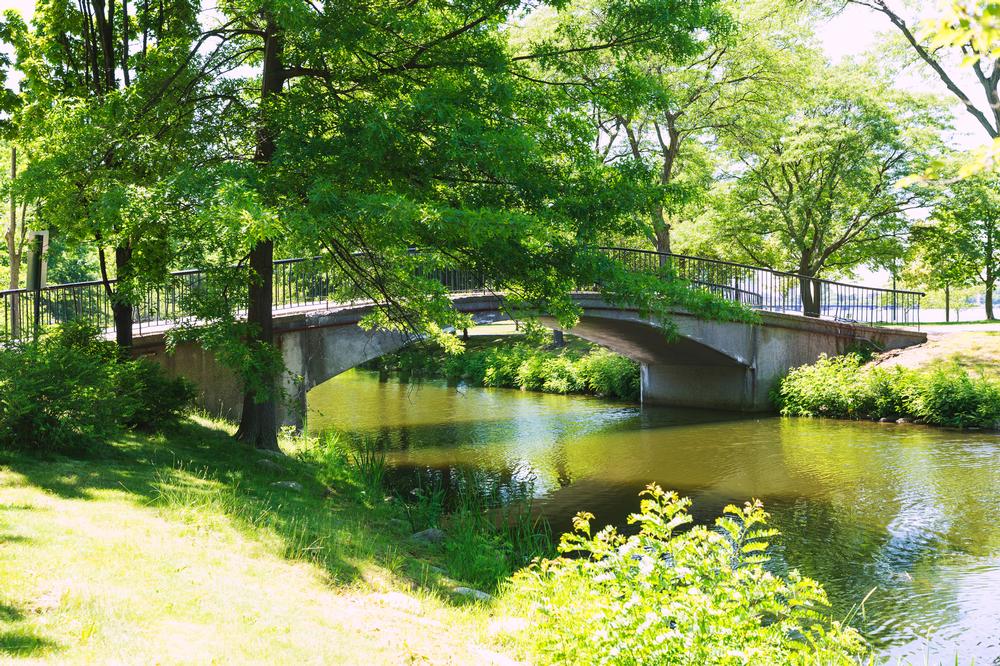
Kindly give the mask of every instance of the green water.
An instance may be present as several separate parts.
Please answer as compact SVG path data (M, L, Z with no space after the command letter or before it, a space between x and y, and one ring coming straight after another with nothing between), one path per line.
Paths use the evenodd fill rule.
M931 663L965 663L1000 663L1000 437L993 433L952 431L919 426L745 416L707 411L636 407L587 398L450 386L435 381L416 384L380 383L376 374L351 371L313 390L309 396L311 430L333 428L379 436L388 448L392 483L402 492L430 478L447 487L462 483L473 470L479 485L508 496L532 487L536 507L561 531L578 510L592 511L600 524L624 525L626 515L637 508L637 492L651 480L692 498L697 520L711 520L726 503L761 498L783 536L774 553L776 567L792 566L823 582L840 617L875 587L858 625L886 655Z

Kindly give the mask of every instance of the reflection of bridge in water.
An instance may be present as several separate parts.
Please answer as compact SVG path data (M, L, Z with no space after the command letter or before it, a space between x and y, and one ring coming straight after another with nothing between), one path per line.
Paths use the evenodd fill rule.
M761 314L760 324L705 321L679 310L670 314L680 336L670 341L662 333L662 323L632 308L608 305L591 288L573 294L583 314L573 333L628 356L641 364L643 402L749 410L767 409L767 391L788 368L814 361L820 353L837 354L861 342L885 349L917 344L925 339L924 334L876 327L880 323L918 324L921 293L859 286L723 261L621 248L608 248L603 251L633 271L660 275L744 304ZM411 343L416 337L392 331L365 331L357 323L372 310L372 302L346 301L344 285L325 261L315 258L278 260L274 265L275 336L288 369L303 380L285 387L304 405L306 391L338 373ZM174 273L166 285L145 290L134 310L136 352L157 358L174 372L190 377L202 388L203 406L215 413L233 415L242 403L235 379L200 348L181 343L174 355L165 354L164 332L189 317L188 304L207 283L204 272L193 270ZM98 281L47 287L38 292L18 290L0 292L0 336L33 330L35 311L42 326L79 318L109 330L113 324L111 301L105 285ZM435 271L435 275L453 295L454 306L480 323L508 318L502 294L494 290L488 275L458 268ZM285 414L286 421L297 421L295 408Z

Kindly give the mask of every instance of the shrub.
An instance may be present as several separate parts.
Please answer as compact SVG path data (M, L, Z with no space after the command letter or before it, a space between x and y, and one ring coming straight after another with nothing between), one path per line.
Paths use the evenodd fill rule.
M120 411L120 421L124 426L149 431L157 430L177 422L183 414L192 404L196 395L195 386L182 378L172 378L167 376L160 365L146 359L139 359L110 366L110 370L118 395L117 407Z
M95 328L76 322L64 324L50 331L37 342L9 343L0 350L0 447L50 452L86 449L112 436L122 428L156 429L172 422L190 405L195 393L185 380L168 378L160 367L149 361L120 359L115 344L100 337Z
M516 574L507 590L506 599L529 620L521 638L545 663L632 664L851 664L866 651L858 633L829 619L827 596L819 584L794 572L783 578L766 571L768 540L778 534L766 526L767 515L759 503L748 503L742 509L729 505L713 527L699 526L679 530L692 520L687 511L690 501L651 485L643 493L640 512L629 519L639 525L639 533L626 538L610 526L592 536L589 514L579 514L574 521L575 532L562 536L560 551L575 556L544 560Z
M106 367L109 362L98 355L85 353L56 336L35 343L11 344L0 350L0 447L51 452L85 448L107 437L115 431L113 384L108 381Z
M934 425L965 427L994 427L1000 424L1000 386L987 379L973 377L956 364L940 365L930 370L916 370L899 367L888 369L864 364L861 355L850 354L832 359L822 355L815 364L794 368L779 384L772 397L783 415L796 416L822 416L846 418L877 418L912 417Z
M407 377L423 377L438 376L453 380L463 379L474 385L498 388L516 388L553 393L589 393L613 399L635 401L639 399L640 374L637 363L606 350L594 348L588 351L568 349L554 350L522 342L448 354L432 344L420 344L369 363L363 367L383 371L397 371ZM547 340L547 334L541 340Z
M956 366L941 366L924 375L911 401L911 413L929 423L958 427L979 426L994 427L1000 419L1000 390L997 385L983 378L973 378Z
M638 401L640 392L640 375L638 363L617 354L603 349L597 350L580 360L579 373L590 392L605 397L624 400Z

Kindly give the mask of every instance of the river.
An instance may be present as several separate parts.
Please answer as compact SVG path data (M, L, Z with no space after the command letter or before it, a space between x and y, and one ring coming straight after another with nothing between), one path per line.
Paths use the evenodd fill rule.
M1000 663L1000 437L993 433L956 431L919 426L753 416L697 410L641 407L589 398L454 386L435 381L417 383L379 382L377 374L354 370L312 390L310 397L310 430L336 429L380 437L387 447L391 481L401 493L429 477L451 486L475 472L478 483L506 496L530 487L535 505L557 532L567 529L571 516L582 509L596 514L595 526L611 523L624 527L626 515L638 508L637 493L651 480L692 498L695 520L710 521L728 503L760 498L782 536L773 550L775 568L793 567L825 584L837 617L843 617L875 587L856 623L885 656L923 662Z

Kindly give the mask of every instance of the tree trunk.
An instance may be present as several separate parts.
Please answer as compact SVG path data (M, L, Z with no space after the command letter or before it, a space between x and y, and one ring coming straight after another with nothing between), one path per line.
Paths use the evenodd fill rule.
M657 208L657 212L653 213L661 219L659 226L655 228L656 250L657 252L669 254L671 252L670 231L670 225L663 221L662 214L662 208Z
M986 285L985 302L986 318L991 321L995 320L993 309L993 292L995 288L996 276L993 263L994 243L994 228L991 223L987 228L985 255L986 259Z
M13 191L10 192L10 211L9 226L6 238L10 271L9 278L9 290L18 290L21 256L21 249L18 245L17 230L17 219L16 204ZM11 339L18 339L20 335L20 301L16 294L10 294L10 326L9 331ZM16 147L11 147L10 177L12 186L17 174L17 158Z
M133 330L134 318L133 305L124 294L123 281L128 278L131 270L130 264L132 256L132 251L130 247L115 247L116 272L119 284L115 291L112 306L116 337L119 354L124 358L128 358L133 342Z
M250 255L250 268L252 275L249 287L249 298L247 319L252 331L246 343L262 353L274 343L272 310L273 302L273 241L263 241L254 247ZM264 388L261 392L250 386L244 388L244 398L240 424L235 437L240 440L260 449L278 450L275 390L278 377L265 376L260 378Z
M555 348L561 348L565 346L564 332L560 329L553 329L553 335L552 346Z
M810 276L800 277L800 290L804 316L819 317L821 313L821 283Z
M250 279L248 287L248 307L247 320L251 329L246 342L254 351L263 353L273 346L273 241L269 239L256 243L250 254ZM265 370L267 374L259 378L259 386L244 386L243 410L236 438L260 449L278 450L275 390L278 379ZM282 60L282 35L273 18L268 17L264 40L264 58L262 71L261 106L262 119L257 135L255 161L259 167L266 168L272 160L275 148L275 131L266 117L268 102L273 96L280 95L284 80Z
M945 301L946 319L946 323L950 322L950 284L945 284Z

